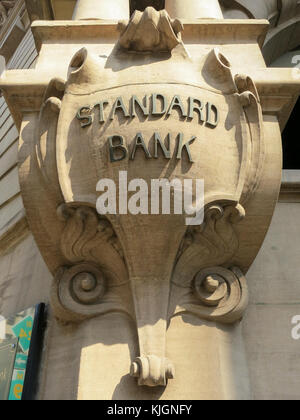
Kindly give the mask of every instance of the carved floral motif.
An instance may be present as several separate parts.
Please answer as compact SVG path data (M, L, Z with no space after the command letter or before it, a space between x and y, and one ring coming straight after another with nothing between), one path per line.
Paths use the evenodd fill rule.
M181 43L181 31L184 29L182 23L177 19L171 19L165 10L157 11L152 7L147 7L144 12L136 10L132 16L129 23L120 21L118 27L121 35L119 42L122 48L127 49L132 51L143 52L171 51L175 47Z

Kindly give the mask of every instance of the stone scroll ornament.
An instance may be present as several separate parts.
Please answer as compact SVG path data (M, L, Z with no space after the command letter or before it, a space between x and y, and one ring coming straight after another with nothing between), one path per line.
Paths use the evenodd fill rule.
M247 304L247 287L238 256L241 252L240 235L247 217L247 208L261 181L264 164L264 141L261 106L256 88L250 77L233 74L228 58L215 48L196 62L183 45L180 35L184 26L177 20L171 20L166 12L148 8L143 12L136 12L128 22L119 23L120 37L110 56L92 54L85 48L80 50L71 61L68 80L53 79L48 87L40 114L38 134L32 157L36 169L35 186L45 198L29 220L33 232L40 232L41 226L47 226L45 236L37 241L46 261L55 275L51 294L54 313L62 322L77 322L111 312L123 312L136 323L140 352L132 362L130 373L137 378L139 385L166 386L168 380L175 377L175 366L166 356L166 333L168 323L173 316L187 312L209 321L224 323L232 323L240 320ZM111 179L117 186L120 181L120 172L127 175L127 180L142 179L150 186L153 179L184 180L203 179L205 184L204 219L200 225L186 225L186 214L133 214L129 212L101 215L96 211L97 193L96 186L100 179Z

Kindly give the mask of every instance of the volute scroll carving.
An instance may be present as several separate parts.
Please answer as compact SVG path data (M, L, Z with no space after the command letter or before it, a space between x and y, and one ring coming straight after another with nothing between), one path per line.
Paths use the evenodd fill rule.
M172 279L172 287L169 311L169 317L182 312L190 312L204 319L226 323L231 323L240 319L247 306L248 296L246 280L241 270L236 267L230 269L226 268L233 260L239 247L239 241L236 227L246 216L245 209L240 205L222 205L217 203L206 209L203 225L188 228L179 251Z
M230 323L230 324L240 320L248 304L248 290L246 281L244 276L240 269L236 267L229 269L222 267L208 267L198 272L193 283L193 292L189 296L185 295L175 311L175 314L186 312L192 313L203 319L220 322L225 324Z
M81 206L74 207L63 204L57 208L58 217L66 223L61 238L61 250L64 256L71 266L61 267L56 273L52 289L52 304L56 315L61 321L75 322L110 312L120 311L132 316L132 312L128 275L121 247L110 222L105 217L100 217L93 208Z

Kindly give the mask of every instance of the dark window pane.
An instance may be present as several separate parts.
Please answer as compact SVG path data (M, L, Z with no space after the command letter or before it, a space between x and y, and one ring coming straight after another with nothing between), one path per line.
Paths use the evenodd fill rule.
M290 118L284 131L282 135L283 149L283 169L300 169L300 136L299 131L300 109L300 98L299 98Z

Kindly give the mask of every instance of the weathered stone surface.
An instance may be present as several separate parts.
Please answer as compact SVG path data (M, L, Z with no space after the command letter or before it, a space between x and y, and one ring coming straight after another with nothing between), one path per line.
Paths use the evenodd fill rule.
M52 303L55 314L60 320L77 322L112 312L124 312L136 322L140 354L132 362L131 375L138 378L139 385L164 386L175 376L174 364L166 355L166 326L175 314L190 312L201 318L222 323L233 323L240 319L247 304L247 287L236 256L244 252L236 225L247 219L247 209L256 194L266 167L263 117L257 90L251 78L233 73L228 59L217 49L212 49L202 58L192 58L181 41L180 32L183 28L179 21L172 21L166 13L147 8L144 13L136 13L127 24L122 23L120 40L105 61L83 49L79 50L71 60L68 80L54 78L47 88L39 118L36 145L30 154L40 178L21 169L24 200L31 226L48 263L56 274L52 292ZM168 180L204 178L206 185L205 206L205 220L202 226L187 229L183 215L163 216L122 214L116 219L113 214L101 219L93 209L96 203L95 186L99 179L108 177L117 182L120 170L128 171L128 179L143 178L148 182L171 170ZM142 128L144 147L148 154L144 157L133 148L129 157L114 159L105 153L106 141L115 135L127 120L122 132L129 148L131 140ZM170 144L170 156L152 158L151 137L159 121L159 133L164 137L169 133L174 140L179 134L193 140L186 150L176 148L176 140ZM49 239L57 244L53 253L41 241L40 232L46 221ZM34 129L36 116L22 123L22 141L26 144L28 134ZM132 111L132 98L140 102L145 94L152 108ZM95 283L86 295L79 280L88 272ZM205 281L211 275L220 278L214 290L205 290ZM164 112L158 112L153 88L167 104ZM112 111L100 107L100 121L93 110L103 97ZM280 178L273 176L271 194L276 194ZM249 219L250 225L246 228L240 225L240 233L253 228L255 222ZM272 212L257 202L268 219ZM87 148L82 148L82 129L85 133ZM101 129L101 143L97 144L95 134ZM164 58L163 67L155 55L156 51ZM202 129L205 141L195 140ZM132 80L132 65L139 69ZM194 86L186 86L185 74ZM257 252L262 242L258 240L254 247ZM202 109L194 98L202 98ZM142 248L145 260L137 256ZM172 155L177 156L177 164L172 163ZM258 224L258 229L264 232L265 226ZM229 116L231 121L224 136ZM160 119L168 111L168 119ZM41 200L42 190L47 196ZM47 214L42 207L47 205ZM89 305L85 298L92 299Z
M21 130L19 157L21 188L30 228L54 277L51 292L51 313L40 398L121 398L132 399L177 398L241 399L250 397L249 381L239 322L247 306L248 292L245 275L259 251L270 223L278 195L281 178L281 145L279 121L282 111L300 86L288 71L266 70L260 48L267 29L266 22L207 20L185 23L185 33L181 21L149 8L118 24L107 21L105 2L95 15L91 0L74 16L80 19L105 19L101 21L81 21L37 24L33 26L40 50L36 70L29 72L6 72L0 84L9 102L13 102ZM100 179L120 180L120 172L126 172L128 181L143 179L148 187L153 179L166 177L169 181L205 179L204 219L196 226L186 226L184 214L97 214L97 184ZM62 393L57 385L71 369L65 388ZM57 62L57 39L61 44L62 61ZM236 54L237 38L241 43L240 54Z

